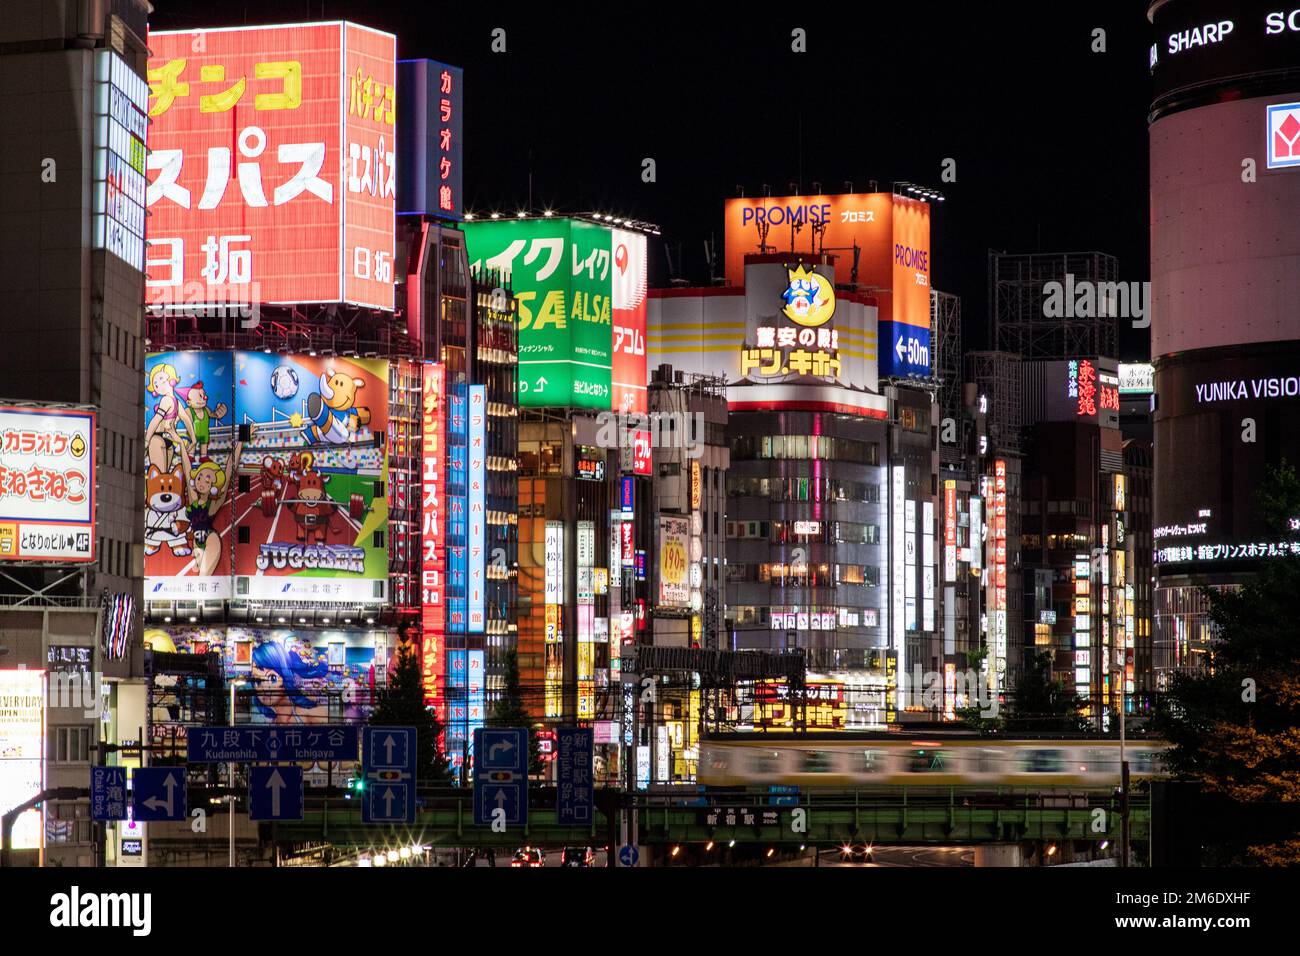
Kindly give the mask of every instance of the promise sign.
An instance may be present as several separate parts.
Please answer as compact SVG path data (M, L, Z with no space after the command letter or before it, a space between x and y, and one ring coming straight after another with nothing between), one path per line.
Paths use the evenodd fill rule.
M148 161L147 305L157 308L264 303L343 302L392 311L394 304L393 266L395 231L397 129L395 36L352 24L333 22L150 34Z

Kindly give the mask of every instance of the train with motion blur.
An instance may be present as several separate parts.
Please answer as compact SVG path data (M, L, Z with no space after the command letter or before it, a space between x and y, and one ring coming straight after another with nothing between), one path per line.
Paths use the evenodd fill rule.
M904 733L870 734L716 734L702 740L697 782L707 787L796 786L803 788L853 788L867 786L957 786L969 788L1008 786L1024 786L1081 789L1112 788L1120 784L1120 742L1112 739L1002 739L963 734ZM1168 743L1144 738L1126 743L1125 752L1131 781L1167 776L1163 758Z

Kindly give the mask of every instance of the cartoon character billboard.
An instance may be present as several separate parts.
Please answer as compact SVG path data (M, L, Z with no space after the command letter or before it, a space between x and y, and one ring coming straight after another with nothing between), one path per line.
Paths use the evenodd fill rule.
M146 534L145 552L146 596L152 599L230 599L383 602L387 587L387 456L381 437L387 430L388 367L386 361L281 355L256 352L170 352L151 354L146 358Z
M878 352L880 376L928 376L930 369L931 216L928 202L890 193L738 198L726 201L724 257L726 277L733 286L745 283L745 256L761 250L793 256L812 255L823 250L834 255L834 282L869 290L879 303Z

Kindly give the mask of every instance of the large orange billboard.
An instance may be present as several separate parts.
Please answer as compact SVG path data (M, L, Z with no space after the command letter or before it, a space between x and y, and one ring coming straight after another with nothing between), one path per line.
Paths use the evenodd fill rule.
M177 308L205 304L344 302L392 310L396 174L396 37L353 24L336 22L150 33L147 224L147 301L150 306Z
M874 295L880 303L880 320L928 329L930 325L929 287L930 215L928 203L889 193L739 198L725 202L724 263L726 280L733 285L744 284L744 255L763 252L813 255L824 252L835 255L835 281Z

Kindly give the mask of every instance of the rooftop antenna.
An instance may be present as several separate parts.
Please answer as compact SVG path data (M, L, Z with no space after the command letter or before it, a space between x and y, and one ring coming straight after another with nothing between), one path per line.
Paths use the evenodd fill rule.
M845 179L844 183L845 189L847 193L852 194L854 191L854 182Z
M824 234L829 222L823 219L812 223L812 251L815 256L824 251Z
M736 189L736 193L738 198L744 198L744 188L742 184L737 184Z
M705 257L709 267L710 285L716 285L722 284L723 279L717 275L716 239L712 232L709 239L704 242Z

